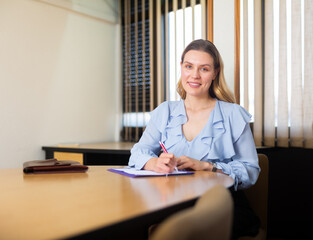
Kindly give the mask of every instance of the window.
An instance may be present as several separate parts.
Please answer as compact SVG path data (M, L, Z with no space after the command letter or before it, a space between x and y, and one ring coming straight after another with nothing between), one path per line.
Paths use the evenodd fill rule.
M191 41L195 39L199 39L203 37L202 30L204 23L202 23L202 8L201 4L197 4L193 7L191 6L175 11L170 11L168 14L168 41L169 49L168 53L169 65L169 73L168 79L169 83L169 87L168 100L178 100L180 97L176 90L177 83L180 76L180 63L181 55L184 49Z
M123 85L123 121L122 138L128 141L137 140L141 134L149 116L147 112L151 111L151 82L152 79L150 69L152 68L150 59L151 57L150 47L151 17L151 1L147 0L127 0L121 2L122 38L122 45Z
M123 89L123 126L121 136L124 141L138 141L149 119L149 112L162 102L166 100L177 100L176 87L179 78L180 68L179 60L183 50L188 43L197 38L205 38L206 29L205 18L205 0L193 0L166 0L162 1L146 0L123 0L121 4L122 39Z

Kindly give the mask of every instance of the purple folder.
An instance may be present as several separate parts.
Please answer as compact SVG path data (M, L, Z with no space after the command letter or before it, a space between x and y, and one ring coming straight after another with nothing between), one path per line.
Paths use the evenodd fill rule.
M144 170L137 170L134 168L127 167L123 168L112 168L107 170L113 172L120 174L130 177L151 177L166 176L189 175L194 174L194 172L188 171L175 171L171 173L166 174L164 173L158 173L150 171Z

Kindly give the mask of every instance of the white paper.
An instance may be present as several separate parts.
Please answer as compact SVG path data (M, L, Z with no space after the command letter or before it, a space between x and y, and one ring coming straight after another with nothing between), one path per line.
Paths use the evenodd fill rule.
M138 176L146 175L151 176L158 176L171 175L176 174L174 175L181 174L185 174L189 172L185 171L174 170L172 173L165 174L167 173L158 173L153 171L145 170L138 170L134 168L117 168L114 170L122 171L128 174L130 174Z

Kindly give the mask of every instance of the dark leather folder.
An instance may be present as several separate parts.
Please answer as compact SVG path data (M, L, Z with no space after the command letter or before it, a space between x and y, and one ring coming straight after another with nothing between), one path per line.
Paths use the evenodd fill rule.
M88 170L88 166L83 165L76 161L59 161L56 159L48 159L46 160L38 160L28 161L23 163L23 172L27 174L32 173L32 174L53 173L78 173L85 172Z

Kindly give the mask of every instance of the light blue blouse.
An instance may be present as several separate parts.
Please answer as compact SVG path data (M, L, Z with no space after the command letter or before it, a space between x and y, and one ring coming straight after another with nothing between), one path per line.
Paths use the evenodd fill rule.
M211 113L208 122L197 136L191 141L186 140L182 131L182 125L187 122L187 118L183 100L179 101L168 101L164 102L151 112L151 118L139 142L135 144L131 150L131 155L129 161L129 166L142 169L146 162L153 157L158 157L161 149L159 143L160 139L164 144L168 152L173 154L178 157L184 155L188 157L202 161L215 162L218 168L230 176L235 180L234 189L245 189L256 183L260 170L256 149L251 131L249 125L251 116L244 108L239 105L217 100L215 107Z

